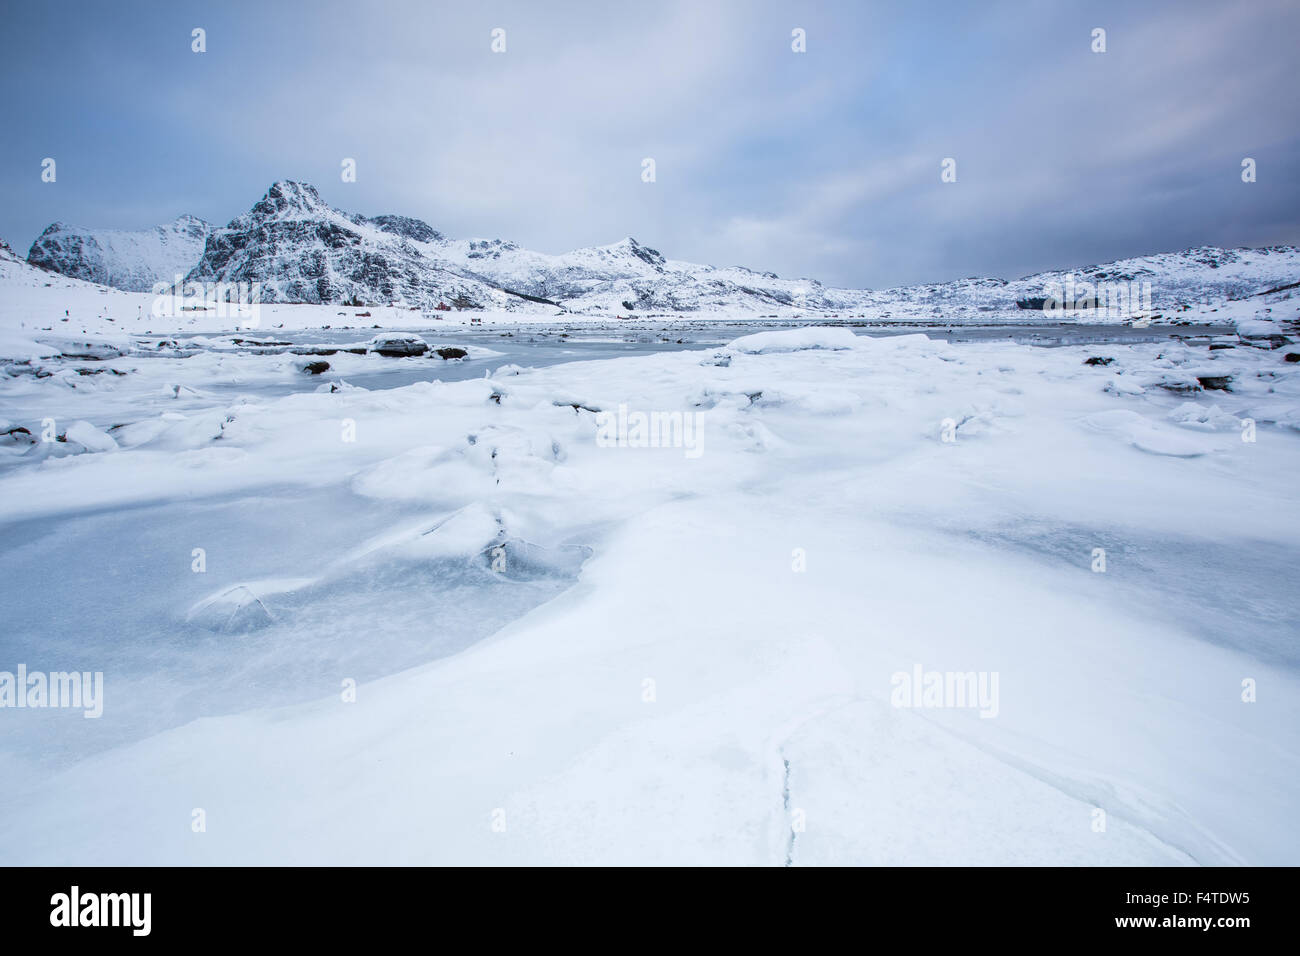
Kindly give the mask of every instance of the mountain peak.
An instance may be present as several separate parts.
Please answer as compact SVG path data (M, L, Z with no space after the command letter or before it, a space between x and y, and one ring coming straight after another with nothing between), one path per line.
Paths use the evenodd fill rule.
M661 267L667 264L664 256L656 250L642 244L634 238L629 236L604 248L611 253L618 253L630 255L652 266Z
M182 214L166 227L158 227L160 232L169 230L175 233L196 238L205 239L207 235L212 229L212 225L206 221L190 214Z
M362 224L367 224L384 232L422 242L436 242L444 239L443 235L421 220L401 215L382 215L373 217L354 216L352 221Z
M272 184L263 198L251 208L251 212L260 217L291 218L317 214L328 209L315 187L308 183L289 180L279 180Z

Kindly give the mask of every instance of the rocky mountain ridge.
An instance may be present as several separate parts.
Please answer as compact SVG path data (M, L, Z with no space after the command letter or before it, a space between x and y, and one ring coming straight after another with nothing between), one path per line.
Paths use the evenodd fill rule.
M1153 311L1175 311L1213 300L1239 298L1300 281L1300 250L1293 246L1229 249L1206 246L1033 275L1019 279L975 278L881 290L836 289L810 279L782 279L773 273L676 261L632 238L556 255L529 250L503 239L451 239L421 220L401 215L365 216L343 212L324 201L313 185L279 180L246 212L219 229L189 215L145 232L85 231L56 222L33 245L27 261L47 270L132 291L145 291L182 273L188 283L261 283L263 301L408 306L421 309L478 309L618 315L726 313L781 316L810 312L909 321L925 318L970 322L992 313L1012 313L1073 286L1078 299L1092 290L1100 301L1119 287L1130 313L1149 302Z

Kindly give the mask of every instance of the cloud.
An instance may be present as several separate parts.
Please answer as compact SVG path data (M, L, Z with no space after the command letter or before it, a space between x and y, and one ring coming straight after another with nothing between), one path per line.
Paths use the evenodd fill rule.
M672 0L650 6L591 3L393 3L374 6L156 3L122 11L87 2L71 15L33 4L16 12L0 44L6 88L40 90L15 102L8 149L0 158L0 233L19 245L53 220L138 228L188 211L223 223L248 207L275 178L306 178L345 210L415 214L450 235L503 237L552 253L633 235L675 258L739 265L843 285L880 286L980 274L1009 275L1200 243L1300 241L1300 138L1294 94L1300 74L1290 46L1300 24L1300 10L1281 0L1235 5L1206 2L940 5ZM58 154L58 188L43 188L36 173L42 156ZM1260 162L1260 181L1245 188L1236 173L1245 154ZM200 22L208 31L208 53L190 53L189 30ZM958 183L939 183L939 162L957 158ZM789 34L796 25L808 33L807 53L793 53ZM1108 29L1105 55L1088 49L1094 26ZM355 185L338 179L344 157L358 161ZM506 53L491 52L491 30L506 29ZM645 157L656 160L656 182L640 181Z

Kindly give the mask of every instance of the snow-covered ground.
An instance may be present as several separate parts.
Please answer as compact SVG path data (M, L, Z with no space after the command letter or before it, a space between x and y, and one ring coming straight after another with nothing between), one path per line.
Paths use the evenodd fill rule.
M481 339L426 333L430 344L468 347L466 360L334 353L323 379L302 371L316 357L236 348L215 324L158 328L143 297L52 277L6 288L0 414L15 431L0 446L0 573L7 605L0 671L103 671L102 717L87 720L80 709L1 709L0 863L672 863L1299 864L1300 686L1296 638L1300 364L1230 336L1043 349L1002 341L948 342L917 334L871 338L841 327L766 331L719 346L531 368ZM386 317L330 322L323 306L264 306L259 336L324 325L417 328ZM488 375L365 389L348 382L382 367L478 370ZM971 675L978 699L903 695L918 675Z

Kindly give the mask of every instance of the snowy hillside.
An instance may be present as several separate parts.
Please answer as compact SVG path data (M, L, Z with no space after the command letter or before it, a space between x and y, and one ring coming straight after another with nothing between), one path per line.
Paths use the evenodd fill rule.
M438 253L449 268L479 275L494 284L530 295L556 300L567 300L579 297L606 283L619 280L656 278L668 272L664 258L656 251L630 238L608 246L577 250L563 255L550 255L521 248L513 243L496 240L441 240Z
M367 217L347 215L323 202L315 188L304 183L276 182L251 210L210 235L201 258L187 276L187 282L262 284L262 301L273 302L390 304L405 303L429 309L460 299L470 308L524 309L532 304L475 279L445 270L427 255L428 243L437 241L438 234L418 220L395 216Z
M186 274L202 255L207 237L212 227L207 222L184 214L171 223L141 231L91 230L59 223L50 225L33 244L27 258L31 264L71 277L115 287L127 291L150 292L158 282L173 283L176 276Z
M1040 273L1008 282L997 279L971 279L871 293L872 304L878 309L925 310L970 317L981 311L1015 313L1018 301L1046 295L1049 289L1073 282L1077 288L1097 289L1108 284L1149 284L1153 310L1171 313L1221 305L1224 301L1248 297L1300 281L1300 250L1292 246L1231 249L1204 246L1183 251L1130 258L1102 264Z

